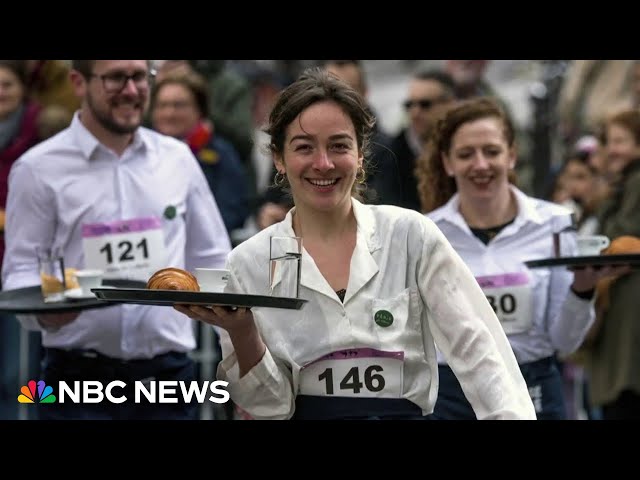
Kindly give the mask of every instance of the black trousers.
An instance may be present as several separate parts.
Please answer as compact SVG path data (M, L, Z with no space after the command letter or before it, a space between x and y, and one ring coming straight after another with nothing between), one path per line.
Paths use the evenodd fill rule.
M534 404L538 420L559 420L566 419L566 409L564 400L561 375L554 357L548 357L533 362L520 364L520 369L527 385ZM476 420L475 414L451 368L447 365L439 365L439 392L433 414L428 417L433 420Z

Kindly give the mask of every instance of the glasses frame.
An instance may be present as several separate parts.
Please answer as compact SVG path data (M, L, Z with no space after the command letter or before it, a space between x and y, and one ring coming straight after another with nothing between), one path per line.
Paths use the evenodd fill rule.
M126 86L131 79L138 90L145 89L149 90L151 89L156 76L156 71L153 69L145 73L145 85L140 85L135 81L135 77L143 73L144 72L136 72L132 75L128 75L115 72L113 73L100 74L90 73L89 78L97 77L101 80L104 91L109 94L119 94ZM107 81L116 74L121 75L124 79L119 89L111 89L107 88ZM111 78L112 82L113 78Z

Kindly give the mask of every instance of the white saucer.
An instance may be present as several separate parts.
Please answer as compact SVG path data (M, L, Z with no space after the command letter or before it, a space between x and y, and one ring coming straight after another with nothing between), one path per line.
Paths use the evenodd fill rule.
M76 300L91 299L96 299L96 298L95 294L91 293L87 294L84 294L81 288L75 288L77 289L72 289L64 291L64 296L68 299Z

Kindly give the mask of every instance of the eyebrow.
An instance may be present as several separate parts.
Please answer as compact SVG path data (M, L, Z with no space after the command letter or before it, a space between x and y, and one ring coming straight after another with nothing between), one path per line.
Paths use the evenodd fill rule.
M339 134L331 135L328 140L342 140L344 139L353 140L352 136L350 134L344 133L343 134ZM289 143L291 143L296 140L310 140L314 137L311 135L297 135L293 137L292 137Z
M108 70L99 75L112 75L116 74L123 75L129 75L128 71L130 70L126 69L123 69L117 68L112 70ZM140 73L146 73L149 71L141 68L139 69L134 69L132 74L130 75L134 75Z

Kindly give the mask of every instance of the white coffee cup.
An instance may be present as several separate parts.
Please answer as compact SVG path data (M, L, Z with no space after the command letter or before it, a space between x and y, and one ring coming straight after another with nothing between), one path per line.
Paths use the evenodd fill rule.
M194 273L200 287L200 291L221 293L223 292L230 277L230 271L226 269L200 268L196 268Z
M78 270L75 272L75 276L81 289L84 296L92 295L91 289L101 287L103 278L104 271L99 269L86 269L82 270Z
M601 251L609 246L610 242L609 238L603 235L584 235L577 237L577 243L578 255L583 256L593 256L600 255Z

